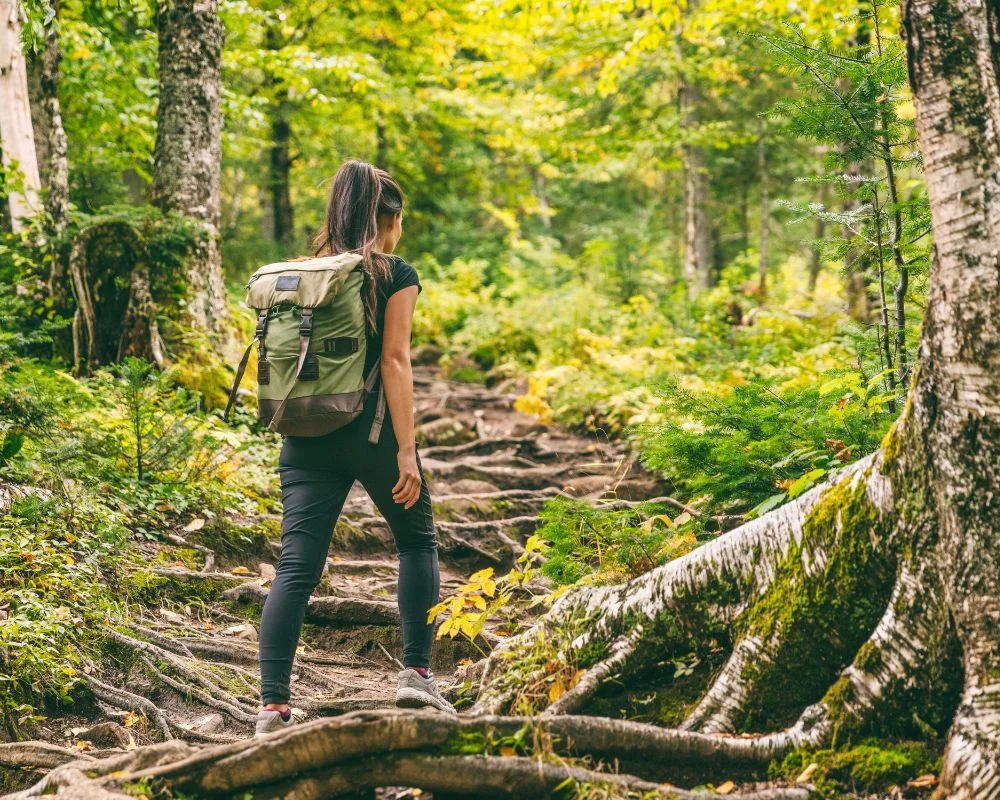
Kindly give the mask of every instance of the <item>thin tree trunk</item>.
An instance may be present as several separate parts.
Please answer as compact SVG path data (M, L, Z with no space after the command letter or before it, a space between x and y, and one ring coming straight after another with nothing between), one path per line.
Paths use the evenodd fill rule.
M709 188L704 149L700 145L685 143L682 148L682 160L684 177L685 243L683 273L689 299L693 300L711 285L711 273L713 258L711 227L708 215L708 200ZM688 129L695 124L698 95L697 87L690 85L682 76L678 89L678 102L682 125ZM682 55L678 48L678 59Z
M289 255L296 244L294 233L294 214L291 200L290 177L292 162L290 151L292 128L289 118L288 87L282 79L272 74L267 74L266 82L269 97L268 112L270 131L270 142L267 187L267 192L270 205L265 226L282 251ZM265 33L265 47L276 54L286 44L276 23L268 27Z
M271 109L271 140L269 172L269 190L271 201L274 239L285 253L289 253L296 246L294 226L294 214L291 200L290 179L292 160L290 153L290 143L292 131L284 96L279 97Z
M539 168L534 168L532 172L535 196L538 204L539 214L543 225L546 230L551 230L551 209L548 201L546 187L546 179Z
M224 331L227 312L219 246L221 132L221 57L224 33L218 14L218 0L159 0L157 17L159 41L159 78L160 90L154 163L153 201L162 210L179 212L201 223L205 237L190 260L185 277L188 295L186 307L187 321L194 329L209 333Z
M811 249L808 276L808 285L807 290L810 297L814 296L818 279L822 266L822 248L821 243L826 233L826 221L821 215L817 215L814 220L813 245ZM819 195L818 202L825 208L828 196L828 184L822 184Z
M710 287L712 258L711 231L707 208L708 198L708 179L703 148L695 145L684 145L683 152L685 198L685 246L684 275L690 299L694 299Z
M768 191L768 184L766 150L766 143L763 122L760 121L758 131L758 162L761 202L759 263L758 268L759 280L758 289L760 301L764 302L767 295L767 278L770 214L770 203Z
M39 196L40 182L30 109L26 65L21 48L20 33L22 18L20 5L14 0L0 0L0 145L5 170L9 174L16 168L22 179L20 186L21 191L9 193L8 197L11 226L14 232L21 230L27 220L40 210Z

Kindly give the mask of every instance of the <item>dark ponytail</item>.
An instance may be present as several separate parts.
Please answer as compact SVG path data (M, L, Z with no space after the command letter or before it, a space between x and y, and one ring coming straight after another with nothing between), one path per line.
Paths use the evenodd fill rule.
M370 330L375 331L378 293L392 281L392 263L389 257L374 250L378 234L380 216L400 214L403 208L402 190L389 173L366 162L352 160L344 163L334 177L328 204L325 224L314 240L315 255L337 254L345 252L358 252L362 257L367 276L364 293L367 323Z

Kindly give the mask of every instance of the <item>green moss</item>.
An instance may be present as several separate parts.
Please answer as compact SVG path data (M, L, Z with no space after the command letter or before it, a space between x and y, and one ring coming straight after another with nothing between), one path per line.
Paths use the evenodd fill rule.
M157 564L168 566L176 566L178 561L184 566L190 569L195 570L200 569L203 563L203 557L201 553L193 548L169 547L158 550L155 560Z
M920 775L940 772L940 748L935 744L920 742L890 742L868 739L847 750L800 750L786 756L780 764L773 763L769 771L771 777L793 780L813 762L819 766L810 779L822 796L831 798L852 797L861 792L884 792L895 786L900 786Z
M859 649L855 657L854 662L858 669L867 672L873 672L881 667L882 661L881 655L874 643L868 641Z
M773 586L746 614L743 632L766 641L776 634L781 642L771 661L759 665L751 677L757 687L742 726L747 730L772 729L792 723L803 708L819 700L870 635L889 601L895 574L895 562L885 545L891 520L883 520L866 496L864 480L844 481L830 489L804 519L801 543L791 547L784 561L778 565ZM832 699L844 708L843 687L836 687ZM822 641L817 641L817 632L822 631Z

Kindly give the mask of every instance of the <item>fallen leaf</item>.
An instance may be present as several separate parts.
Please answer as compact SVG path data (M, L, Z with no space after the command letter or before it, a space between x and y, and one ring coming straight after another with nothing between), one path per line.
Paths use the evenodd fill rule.
M685 511L676 517L674 521L675 525L681 525L691 520L692 516L690 513Z
M723 795L727 795L733 792L736 787L733 781L728 780L715 788L715 793Z
M123 725L128 728L134 726L144 719L140 714L131 711L125 714L123 721Z
M109 773L107 777L118 780L129 777L131 773L126 770L120 770Z
M805 783L809 781L818 768L818 763L812 762L802 771L796 779L796 783Z
M463 658L457 662L456 666L462 667L471 665L473 662L471 658Z
M205 519L201 518L195 518L186 525L184 526L183 531L188 533L195 532L202 529L206 523Z
M516 756L516 749L511 746L502 746L499 750L500 755L506 757Z
M565 693L565 688L561 680L556 680L550 687L548 694L549 702L554 702Z
M932 774L925 774L909 781L906 785L912 788L924 788L932 786L936 784L938 780L937 776Z
M251 574L251 571L247 567L243 566L239 566L232 568L231 572L233 575L237 575L242 576Z
M134 738L130 732L128 732L128 742L124 746L125 751L133 751L137 749L137 745Z
M236 635L245 631L247 627L245 624L239 624L230 626L221 631L223 635Z
M88 740L80 739L75 743L75 747L81 751L87 751L95 749L93 744Z

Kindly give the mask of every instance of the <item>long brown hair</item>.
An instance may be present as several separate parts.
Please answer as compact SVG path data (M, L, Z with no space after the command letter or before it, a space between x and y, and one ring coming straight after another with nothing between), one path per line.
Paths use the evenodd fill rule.
M381 216L401 214L403 207L403 191L389 173L365 162L350 159L340 167L333 179L324 226L314 239L315 255L357 252L361 255L368 277L365 282L364 297L367 324L370 330L375 331L378 292L392 280L392 262L388 256L374 251Z

